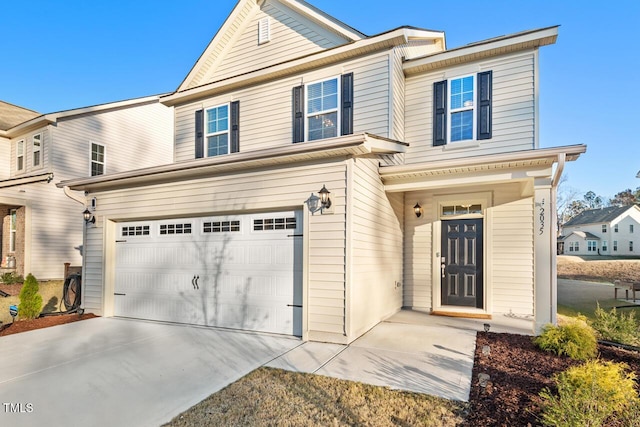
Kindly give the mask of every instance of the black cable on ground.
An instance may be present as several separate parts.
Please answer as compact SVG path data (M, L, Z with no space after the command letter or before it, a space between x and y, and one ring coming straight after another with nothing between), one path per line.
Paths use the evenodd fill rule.
M43 313L38 317L54 316L68 314L77 312L81 314L83 310L79 308L81 301L81 274L74 273L68 276L65 280L63 287L63 301L66 311L62 311L50 313Z

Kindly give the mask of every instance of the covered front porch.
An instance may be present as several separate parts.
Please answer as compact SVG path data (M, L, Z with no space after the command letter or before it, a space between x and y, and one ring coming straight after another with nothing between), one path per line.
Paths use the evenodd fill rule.
M406 205L415 206L404 213L404 307L449 316L488 319L504 316L532 321L533 331L538 331L544 324L556 322L556 220L555 211L556 189L565 161L576 159L584 149L583 145L472 157L465 159L424 163L412 165L381 167L380 173L387 193L403 193Z

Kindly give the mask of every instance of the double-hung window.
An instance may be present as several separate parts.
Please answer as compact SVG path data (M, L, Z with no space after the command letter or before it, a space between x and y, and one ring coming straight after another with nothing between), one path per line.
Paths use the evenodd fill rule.
M91 141L91 156L90 160L91 164L91 176L103 175L105 172L105 146Z
M588 252L596 252L597 250L597 241L591 240L590 239L587 243L588 249L587 247Z
M631 224L629 226L629 231L630 233L634 233L634 226L635 225Z
M229 103L195 111L195 158L202 158L240 152L240 101L233 101Z
M297 143L324 139L353 134L353 104L354 94L353 87L354 73L348 73L340 76L313 82L293 88L292 108L293 116L293 142Z
M42 166L42 134L33 135L32 141L33 159L33 167L36 168Z
M16 149L16 170L19 171L23 171L25 167L24 160L24 149L25 141L21 140L17 142Z
M313 83L306 85L306 120L308 132L307 137L307 141L336 137L338 136L339 123L338 104L339 106L338 77L323 81Z
M607 231L607 226L608 225L604 224L602 226L602 233L606 233Z
M456 77L434 83L433 110L433 146L440 146L459 142L490 139L492 135L492 70L476 74Z
M608 250L608 242L606 241L602 241L602 250L603 252L607 252Z
M618 249L618 242L619 241L615 240L613 242L613 250L615 253Z
M209 157L228 154L230 152L229 147L229 104L223 105L207 109L205 113L206 145L206 156Z

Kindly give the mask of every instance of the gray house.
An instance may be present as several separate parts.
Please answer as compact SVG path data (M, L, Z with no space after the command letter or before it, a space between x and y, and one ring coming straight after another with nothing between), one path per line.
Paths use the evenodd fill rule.
M566 162L576 160L587 148L582 145L540 149L539 136L539 48L553 44L557 37L557 26L504 36L448 50L444 33L406 26L369 37L306 3L298 0L241 0L176 91L160 100L174 109L174 160L170 164L60 182L58 186L96 201L95 222L86 224L83 308L103 316L120 316L288 334L306 339L347 344L402 307L445 315L490 318L504 313L533 319L537 328L556 319L555 208L556 187Z

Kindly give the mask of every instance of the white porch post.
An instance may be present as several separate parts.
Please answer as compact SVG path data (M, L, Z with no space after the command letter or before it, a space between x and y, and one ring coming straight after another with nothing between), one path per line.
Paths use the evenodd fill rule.
M557 320L557 296L556 251L556 217L555 213L556 193L549 179L535 181L534 212L534 299L535 334L539 333L543 326L549 323L555 324Z

